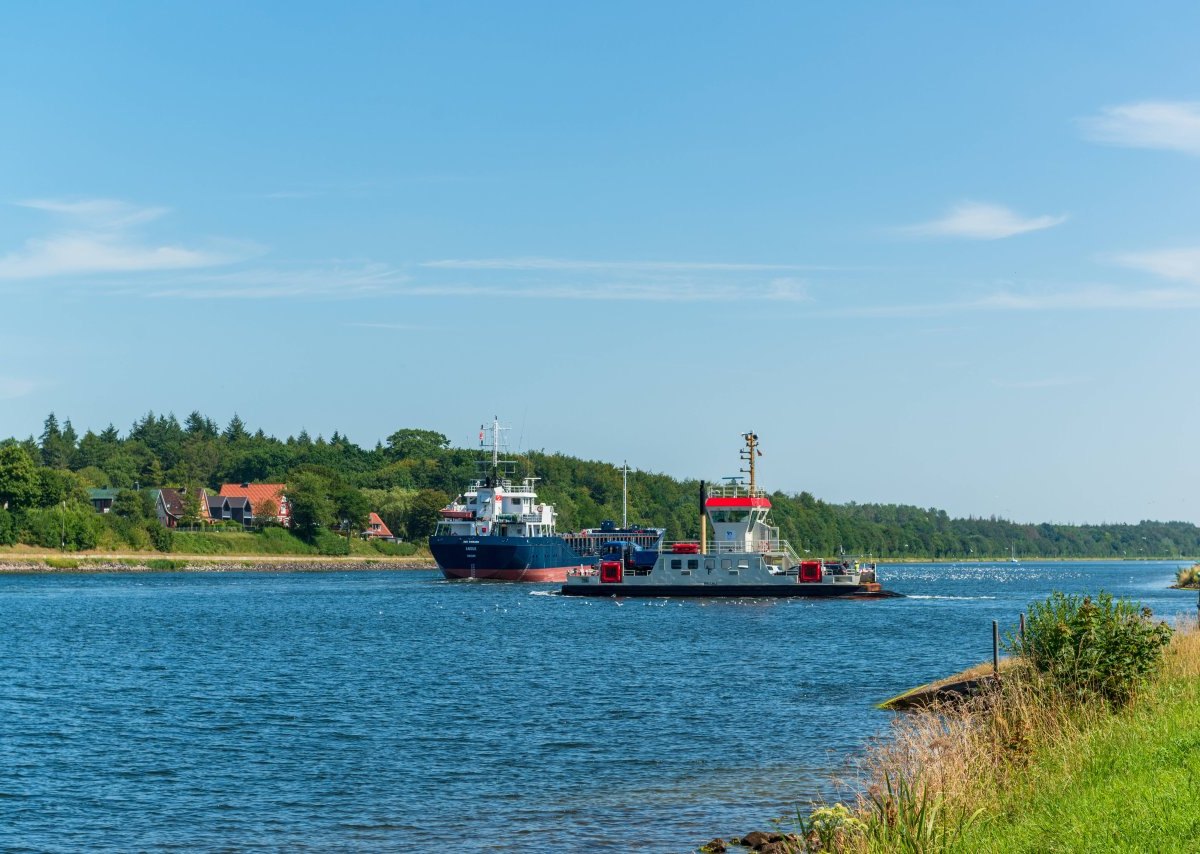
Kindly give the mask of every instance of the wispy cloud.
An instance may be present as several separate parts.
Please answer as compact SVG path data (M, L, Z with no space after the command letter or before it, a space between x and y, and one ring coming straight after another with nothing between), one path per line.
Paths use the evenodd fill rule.
M30 393L35 389L36 385L32 380L22 378L6 377L0 376L0 399L11 399L21 397Z
M1149 272L1167 279L1186 282L1200 286L1200 248L1194 247L1181 248L1119 254L1111 258L1115 263L1131 268Z
M1010 209L999 205L968 201L954 206L945 216L939 219L903 227L898 230L903 234L916 237L947 237L992 240L1010 237L1020 234L1049 228L1059 225L1067 220L1067 215L1046 215L1031 217L1023 217Z
M419 266L439 269L578 272L585 271L647 273L672 272L749 272L819 270L842 269L816 265L672 261L604 261L533 257L470 259L446 259L421 262Z
M15 203L20 206L56 215L63 223L56 233L27 239L21 248L0 256L0 279L17 280L73 275L120 273L197 268L229 263L247 254L248 246L229 244L217 249L200 249L146 241L134 233L135 227L160 218L168 212L166 208L135 206L118 200L93 199L77 201L32 200Z
M1091 381L1083 378L1055 377L1018 380L993 379L992 384L1000 388L1019 389L1037 389L1056 388L1086 383Z
M203 272L172 276L169 281L152 280L112 292L119 294L135 294L158 298L207 299L265 299L306 297L329 299L348 299L397 293L408 277L389 265L374 263L335 263L308 266L299 265L237 270L225 272Z
M934 317L965 313L1134 310L1150 311L1200 308L1200 289L1188 287L1166 288L1133 288L1108 285L1091 285L1050 290L1003 288L974 298L923 303L862 305L815 312L829 317L864 317L881 318Z
M1094 141L1110 145L1178 151L1200 157L1200 102L1166 101L1145 101L1103 108L1099 115L1080 119L1085 136Z

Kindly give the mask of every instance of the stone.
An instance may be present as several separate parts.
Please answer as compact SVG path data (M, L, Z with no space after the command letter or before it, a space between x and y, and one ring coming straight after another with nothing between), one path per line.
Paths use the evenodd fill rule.
M761 831L753 831L745 836L740 840L743 846L758 850L770 841L768 834Z

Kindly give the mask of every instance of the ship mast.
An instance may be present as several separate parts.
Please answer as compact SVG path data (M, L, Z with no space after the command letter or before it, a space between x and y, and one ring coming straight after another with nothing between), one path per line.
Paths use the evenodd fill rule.
M752 497L756 491L756 458L762 455L758 447L758 435L752 431L742 434L747 446L740 453L741 460L748 463L748 469L741 469L742 472L749 474L749 493Z

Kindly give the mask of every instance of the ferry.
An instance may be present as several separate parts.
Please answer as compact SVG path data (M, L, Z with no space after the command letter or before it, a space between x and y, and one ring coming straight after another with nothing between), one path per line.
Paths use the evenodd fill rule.
M556 511L552 505L539 501L535 488L538 477L514 477L516 462L501 459L502 432L506 429L495 418L491 426L491 459L480 460L480 475L440 512L442 516L429 542L435 561L445 578L564 583L569 571L596 567L605 545L621 543L637 549L658 551L662 546L665 530L604 522L600 527L560 536L556 530ZM482 446L485 430L481 426L480 437Z
M802 559L769 521L770 499L756 484L756 460L761 453L756 433L744 433L745 447L739 456L748 465L749 484L737 477L710 492L701 482L701 535L698 542L675 542L650 555L624 543L610 543L595 565L570 568L561 590L563 595L586 596L675 597L850 597L870 600L902 595L883 589L877 579L876 563L855 559ZM706 534L711 525L712 539Z

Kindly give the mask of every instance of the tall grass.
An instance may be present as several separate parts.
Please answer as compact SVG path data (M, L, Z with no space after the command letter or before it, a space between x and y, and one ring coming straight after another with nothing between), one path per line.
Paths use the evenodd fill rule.
M1182 587L1200 587L1200 564L1196 564L1188 568L1183 568L1179 570L1177 577L1177 586Z
M1152 659L1127 666L1125 674L1135 689L1079 691L1079 685L1114 687L1110 680L1064 678L1064 673L1029 655L1017 656L1000 680L972 698L897 717L889 734L873 743L858 764L858 795L849 808L824 807L799 820L804 852L924 852L1046 850L1089 850L1106 847L1082 835L1065 839L1063 847L1039 846L1039 822L1070 823L1047 805L1087 768L1099 780L1123 750L1137 750L1119 739L1104 752L1097 747L1098 737L1120 731L1119 721L1140 715L1152 729L1158 713L1176 699L1181 684L1195 695L1200 712L1200 633L1193 629L1176 631L1165 646L1115 641L1102 630L1072 634L1073 656L1107 673L1117 665L1094 658L1087 649L1089 640L1105 645L1105 655L1127 659L1140 652ZM1043 616L1054 614L1059 619L1045 621L1040 630L1060 635L1070 626L1095 629L1104 607L1091 600L1075 602L1075 610L1058 608L1062 601L1048 600ZM1169 636L1141 612L1114 605L1107 612L1130 638L1163 638ZM1200 776L1200 733L1186 743L1195 747L1195 769ZM1096 771L1091 764L1099 755L1111 764ZM1185 790L1194 799L1199 775ZM1149 797L1158 804L1166 792L1151 792ZM1200 815L1193 825L1200 838ZM1037 640L1037 628L1026 639ZM1024 834L1007 834L1012 827Z

